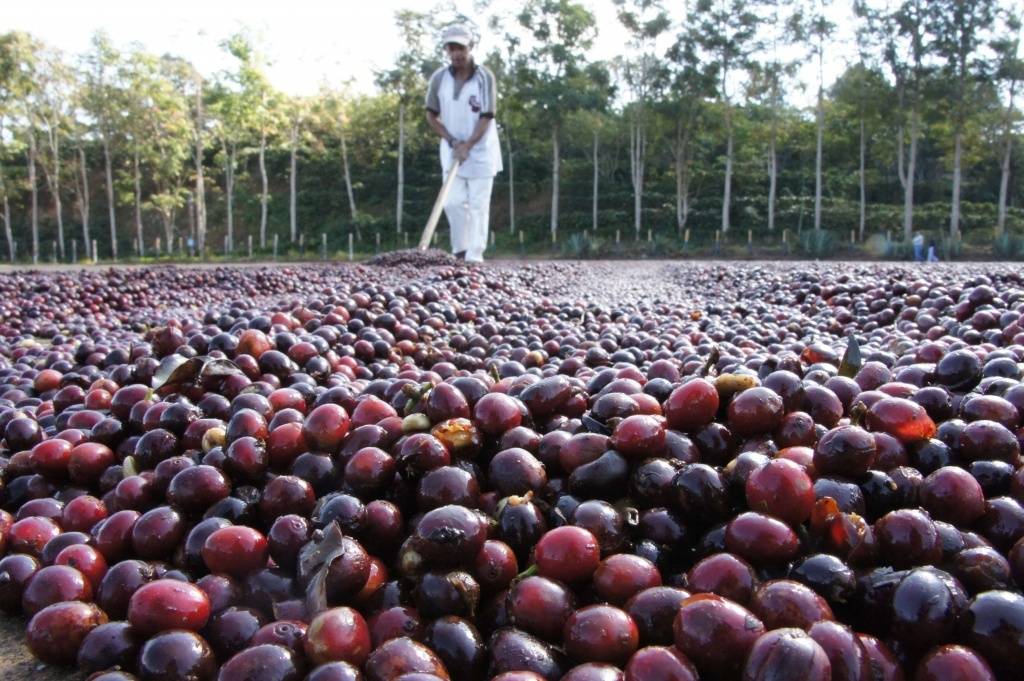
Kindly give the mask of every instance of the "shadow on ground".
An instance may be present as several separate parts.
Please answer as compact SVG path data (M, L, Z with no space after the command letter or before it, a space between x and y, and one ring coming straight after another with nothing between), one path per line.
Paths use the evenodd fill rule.
M86 677L72 668L42 666L28 651L25 645L25 630L29 620L21 617L0 616L0 681L19 681L29 679L33 681L80 681Z

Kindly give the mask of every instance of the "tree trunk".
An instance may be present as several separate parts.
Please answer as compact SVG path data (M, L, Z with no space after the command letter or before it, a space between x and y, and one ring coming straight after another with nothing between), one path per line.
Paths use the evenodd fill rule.
M33 264L38 263L39 250L38 239L38 193L36 171L36 145L35 132L30 126L28 130L29 149L28 156L28 174L31 196L31 218L32 252Z
M681 117L677 122L677 143L674 151L676 170L676 205L678 234L682 236L685 230L689 211L689 150L690 124L684 127Z
M861 109L860 128L860 147L859 170L860 199L859 214L859 238L863 242L866 224L866 125L862 105Z
M15 261L15 248L12 234L10 205L2 167L0 165L0 194L3 198L3 216L5 235L8 246L10 263ZM0 161L4 158L3 140L3 116L0 116Z
M203 259L206 259L206 183L203 177L203 142L199 142L196 147L196 241Z
M290 229L291 242L296 242L298 233L297 228L297 162L298 130L297 125L293 125L291 133L290 174L290 200L289 207Z
M775 210L777 187L777 161L776 138L776 128L775 113L773 108L772 117L772 126L769 143L769 157L768 161L769 171L769 185L768 208L767 224L770 232L774 230L775 220Z
M173 208L161 214L164 225L164 231L166 242L166 251L169 255L173 253L174 218L175 212ZM154 248L154 255L159 257L159 251Z
M963 135L958 126L955 136L953 177L952 189L951 208L950 238L954 241L959 239L960 208L961 190L962 166L962 139Z
M997 228L997 235L1002 236L1005 232L1005 224L1012 151L1012 127L1014 108L1014 99L1017 82L1015 78L1010 82L1009 100L1004 121L1003 133L1005 141L1005 150L1000 160L1001 172Z
M634 212L635 238L639 240L642 226L642 205L646 143L646 135L645 114L642 100L637 104L637 110L631 123L631 160L632 182L634 190Z
M1005 232L1006 212L1011 163L1012 145L1012 138L1007 136L1004 152L1001 161L1001 171L997 226L998 236L1002 236Z
M726 163L723 197L721 224L722 235L728 233L730 224L731 182L733 159L733 138L730 108L727 100L726 102L725 113L727 136Z
M508 150L509 201L509 212L510 234L514 234L516 229L515 204L515 191L513 153L511 135L508 125L506 128L506 146Z
M554 125L552 131L553 156L552 159L552 183L551 206L551 216L550 227L553 238L557 236L558 231L559 193L560 171L560 160L559 133L557 125Z
M268 208L268 199L269 195L268 180L265 162L266 136L266 130L261 128L261 136L259 156L258 158L262 184L261 207L260 238L260 242L261 248L266 248L266 239Z
M635 238L639 240L642 226L642 209L643 187L643 165L641 162L637 170L638 175L637 180L637 188L634 192L634 205L635 227Z
M78 149L79 154L81 182L79 194L79 209L82 225L84 244L86 253L91 253L90 247L89 210L90 205L89 194L88 176L86 160L84 149L80 147Z
M397 233L401 234L403 230L402 226L404 195L404 158L405 136L405 103L400 101L399 108L399 125L397 183L396 216Z
M60 175L61 171L59 130L56 124L51 123L47 132L52 156L53 170L52 176L47 168L46 172L47 182L54 200L54 207L57 226L57 232L58 252L62 262L65 258L65 245L62 212L62 205L60 193Z
M906 178L904 190L904 237L908 242L913 236L913 225L914 187L917 147L920 119L916 105L912 117L911 135L909 157L907 161Z
M727 140L726 161L721 222L721 231L723 235L728 233L730 225L731 183L733 160L733 134L731 116L731 106L728 94L727 83L729 70L728 60L723 58L722 69L721 86L724 105L724 114Z
M195 196L194 201L196 241L201 254L201 258L205 259L205 251L207 232L207 220L205 202L205 192L204 177L202 167L202 148L201 145L196 150L196 167L197 171L195 189Z
M9 257L11 263L13 263L15 259L15 249L11 227L11 214L9 200L6 191L3 196L3 207L4 211L3 215L5 230L5 235L8 243Z
M814 230L821 230L823 182L823 140L824 118L823 95L823 79L821 62L822 60L821 51L819 51L819 84L817 106L817 132L816 155L815 186L815 199Z
M196 101L196 118L194 138L194 161L196 173L195 194L196 227L198 235L197 242L203 258L205 258L205 251L207 231L207 221L205 201L205 190L203 158L204 148L202 134L204 127L204 115L202 105L202 80L197 78Z
M778 97L776 81L779 77L777 68L772 74L770 135L769 140L769 157L768 161L769 173L768 220L768 231L774 231L777 188L777 151L776 147L777 139L777 117Z
M104 155L106 176L107 190L112 260L116 261L118 256L117 245L116 215L112 163L108 136L104 134L102 141Z
M339 122L339 130L342 154L344 177L351 215L352 219L355 220L357 216L357 210L352 186L349 162L347 151L346 139L343 124ZM357 239L359 237L357 228Z
M950 238L954 241L959 240L961 197L963 128L965 120L965 95L967 72L968 68L966 62L968 53L961 48L957 61L957 79L955 108L952 113L955 137L950 227Z
M236 140L231 140L229 147L225 141L224 146L226 163L225 172L226 208L226 225L228 246L229 250L233 250L233 190L235 178L236 162Z
M676 160L677 171L676 174L676 190L677 194L676 198L677 226L679 235L682 235L685 230L688 217L689 208L688 191L688 181L687 172L683 169L681 164L686 162L681 155L677 155Z
M133 161L134 177L134 201L136 228L137 250L137 255L141 258L145 251L145 247L143 237L143 232L141 208L141 177L138 147L134 149Z
M593 160L593 188L592 211L592 229L596 232L598 228L599 165L599 133L596 127L594 133Z
M186 209L188 217L188 232L194 244L196 237L194 194L194 191L189 191L186 201ZM191 246L189 249L191 257Z
M898 118L899 122L897 128L897 157L898 163L897 168L898 174L898 178L902 187L906 189L907 179L905 161L905 86L901 81L897 87L898 101Z

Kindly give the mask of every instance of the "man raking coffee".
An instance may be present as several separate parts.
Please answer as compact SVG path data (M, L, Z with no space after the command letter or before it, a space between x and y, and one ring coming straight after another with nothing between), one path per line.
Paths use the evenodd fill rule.
M497 93L495 77L489 69L474 62L471 52L475 44L471 31L464 24L453 24L444 29L441 42L451 65L439 69L431 76L426 97L427 120L432 130L441 138L440 157L443 174L446 179L457 160L456 175L443 207L451 229L451 247L453 253L469 262L482 262L488 239L490 200L494 176L503 169L498 136L494 121Z

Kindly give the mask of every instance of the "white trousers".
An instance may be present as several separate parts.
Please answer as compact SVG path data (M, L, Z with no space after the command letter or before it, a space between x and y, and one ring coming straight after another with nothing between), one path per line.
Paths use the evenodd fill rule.
M489 234L489 216L493 177L475 178L456 177L445 202L445 213L450 225L452 253L465 252L467 262L482 262Z

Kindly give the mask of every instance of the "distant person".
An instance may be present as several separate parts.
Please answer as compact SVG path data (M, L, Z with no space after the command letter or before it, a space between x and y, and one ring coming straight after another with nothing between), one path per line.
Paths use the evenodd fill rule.
M936 254L936 243L934 238L930 239L930 240L927 252L927 262L939 262L939 259Z
M912 241L914 256L914 261L919 262L924 260L924 236L919 232L913 237Z
M455 257L464 257L467 262L482 262L488 239L490 203L494 176L503 169L498 136L494 120L497 96L496 81L493 73L484 66L476 64L471 54L474 44L471 31L464 24L451 24L442 33L442 45L451 65L440 68L431 76L426 96L427 121L433 131L441 138L440 157L443 174L446 179L456 159L461 163L444 207L451 230L451 247Z

